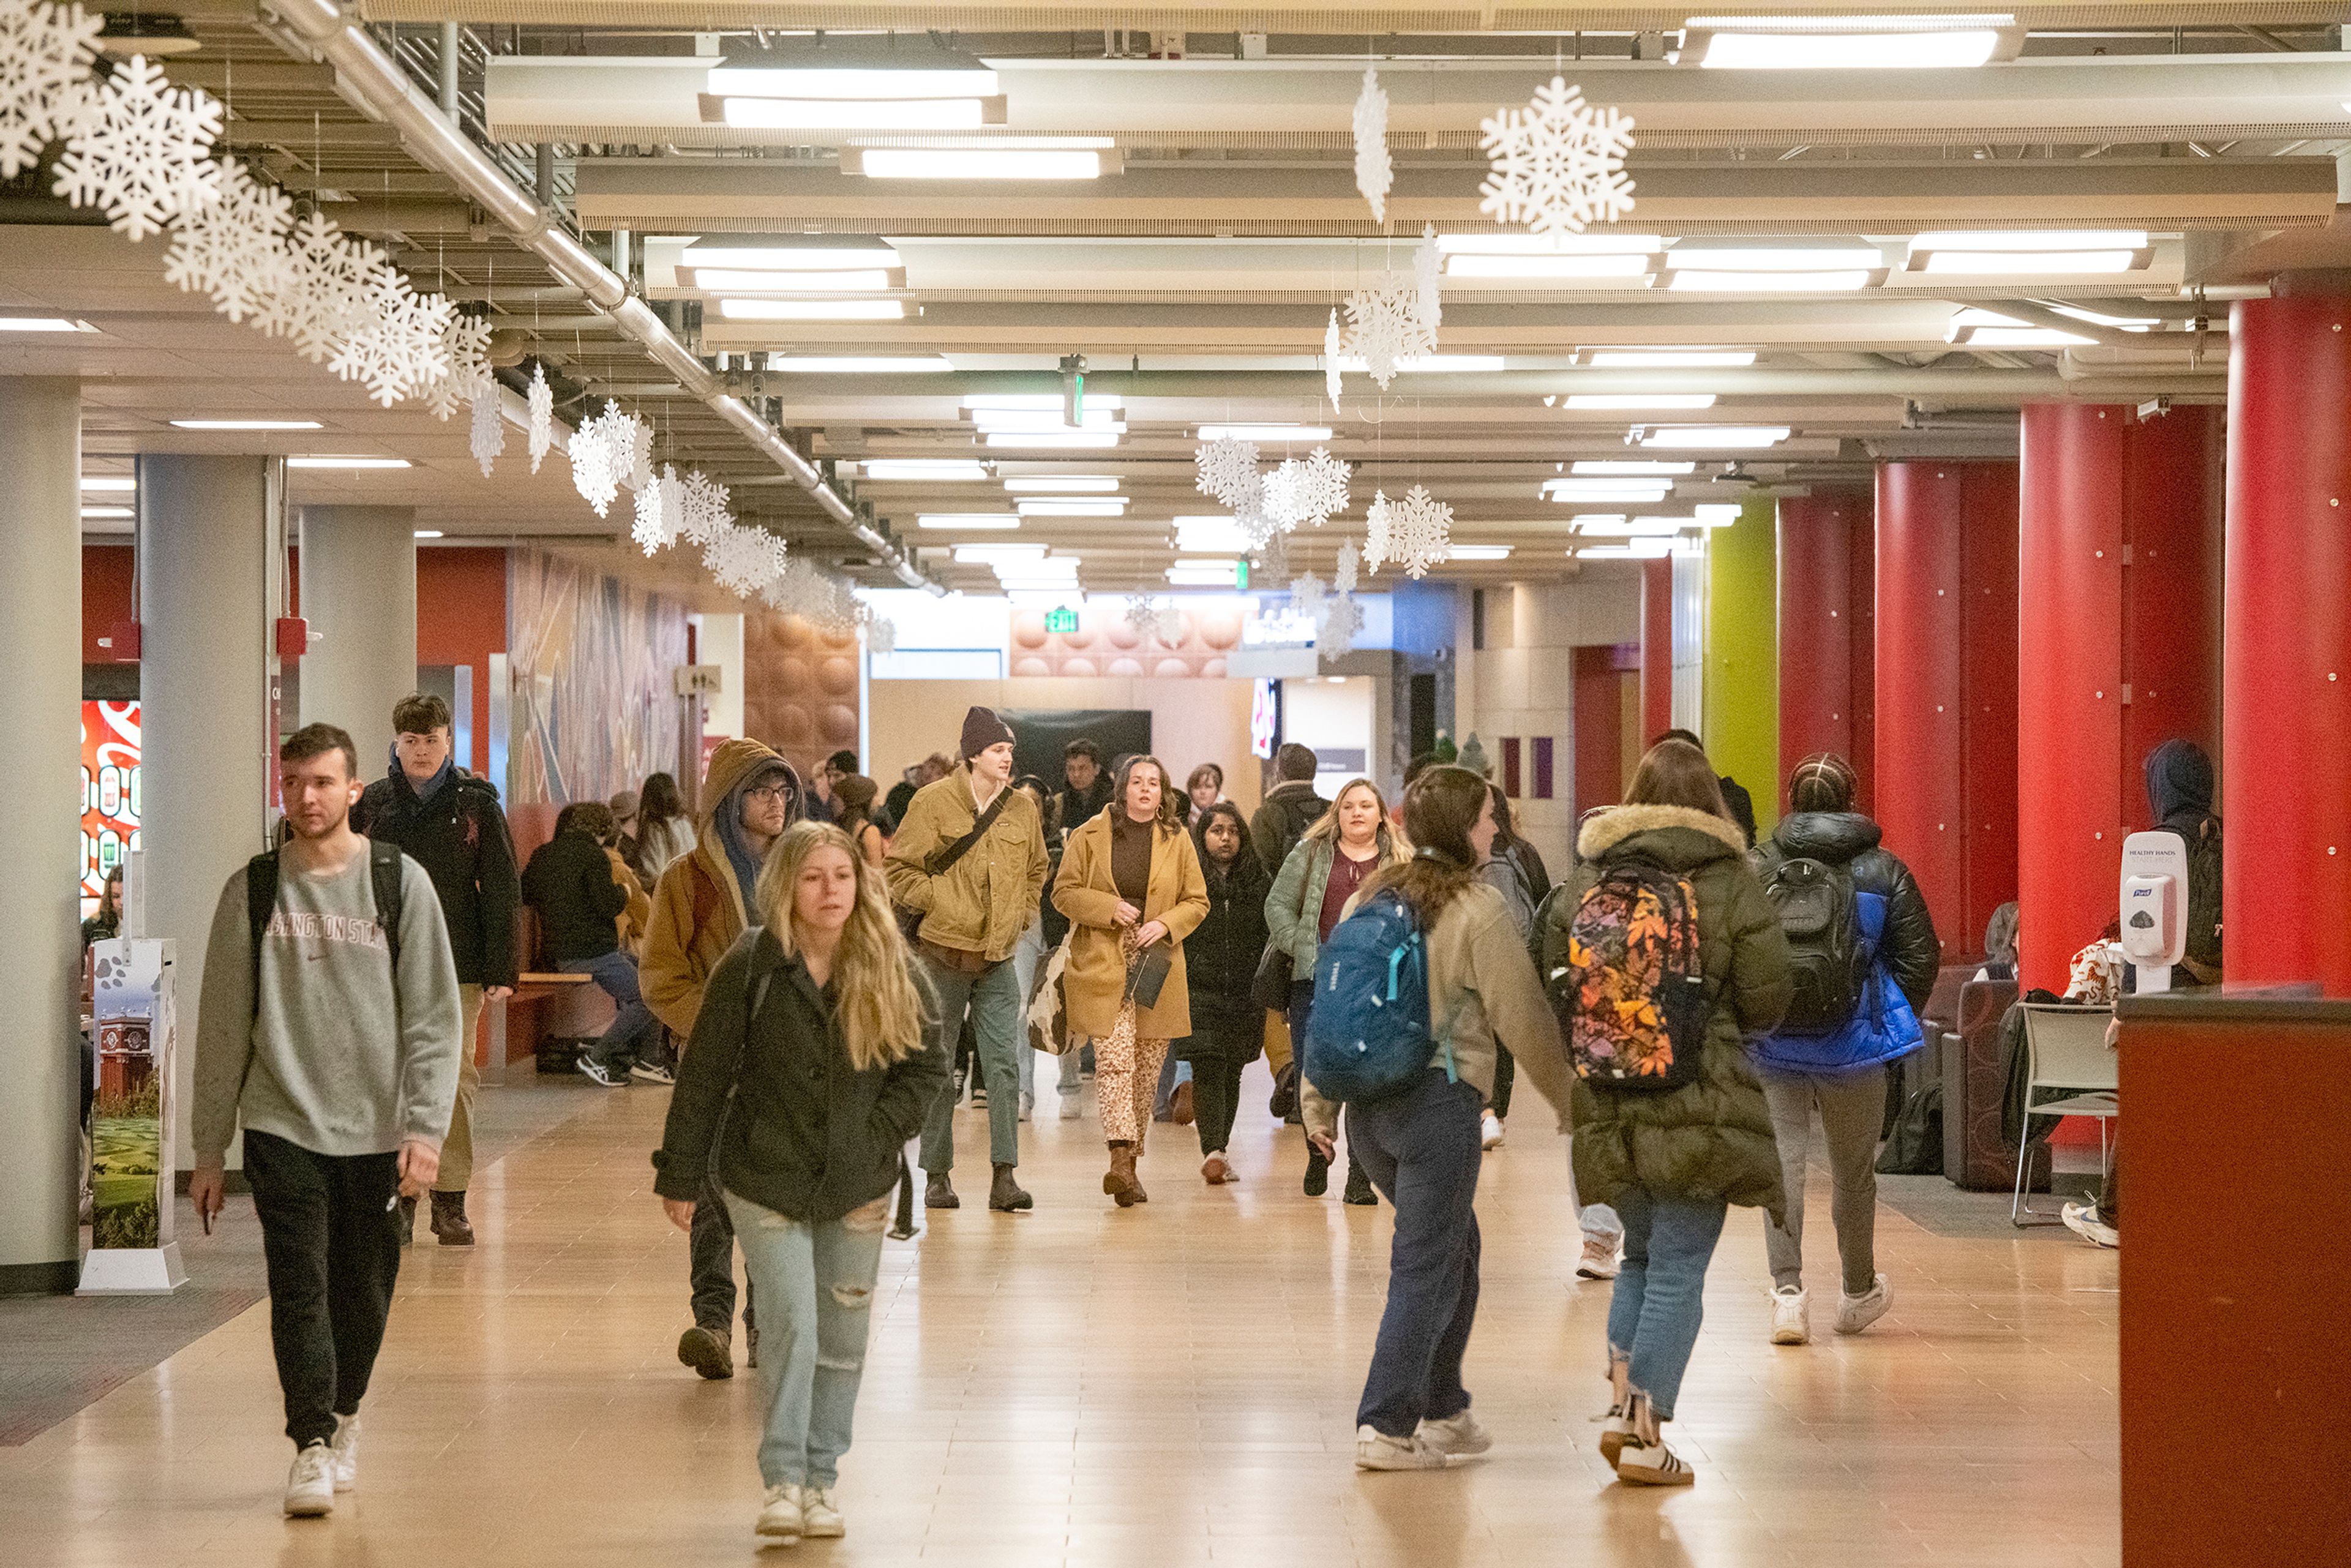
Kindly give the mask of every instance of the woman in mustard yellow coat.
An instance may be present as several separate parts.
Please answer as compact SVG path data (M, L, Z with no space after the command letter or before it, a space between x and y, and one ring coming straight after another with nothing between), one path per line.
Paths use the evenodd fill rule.
M1181 944L1209 912L1206 883L1189 836L1180 824L1165 769L1155 758L1129 758L1118 773L1110 805L1070 833L1053 894L1054 905L1072 922L1063 984L1069 1036L1092 1038L1096 1048L1098 1107L1112 1161L1102 1188L1122 1208L1147 1199L1134 1169L1169 1041L1192 1032ZM1154 949L1170 950L1170 966L1152 1006L1139 1006L1128 984L1130 972Z

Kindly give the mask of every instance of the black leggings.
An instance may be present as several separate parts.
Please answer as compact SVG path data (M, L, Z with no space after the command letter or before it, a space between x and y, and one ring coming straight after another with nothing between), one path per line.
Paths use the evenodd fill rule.
M1193 1059L1196 1118L1202 1155L1226 1152L1237 1115L1239 1083L1247 1060L1222 1056Z

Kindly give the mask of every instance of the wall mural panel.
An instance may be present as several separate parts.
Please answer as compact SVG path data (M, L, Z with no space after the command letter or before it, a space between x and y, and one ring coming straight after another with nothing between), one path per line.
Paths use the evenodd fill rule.
M744 724L747 736L776 748L806 779L818 761L838 749L860 747L858 681L861 653L858 637L822 632L802 616L747 606L744 654L745 667Z
M674 694L672 671L686 662L686 613L683 604L561 556L527 547L509 551L508 633L513 688L507 795L514 804L605 799L621 789L636 789L648 772L674 769L678 754L681 703Z

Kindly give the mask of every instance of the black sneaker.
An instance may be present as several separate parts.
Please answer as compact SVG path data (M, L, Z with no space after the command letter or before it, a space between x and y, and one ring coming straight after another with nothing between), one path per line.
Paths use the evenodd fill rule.
M1310 1144L1308 1162L1303 1182L1303 1194L1313 1198L1326 1195L1328 1183L1329 1160L1316 1148Z
M1353 1206L1376 1206L1378 1198L1370 1180L1359 1166L1351 1165L1343 1197L1343 1203Z
M616 1072L593 1058L583 1054L577 1062L579 1071L592 1082L608 1088L625 1088L629 1081L627 1072Z

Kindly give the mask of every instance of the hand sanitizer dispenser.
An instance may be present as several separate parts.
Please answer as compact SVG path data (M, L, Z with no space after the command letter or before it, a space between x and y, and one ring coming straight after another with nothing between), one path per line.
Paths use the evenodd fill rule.
M2119 894L2121 948L2136 967L2137 994L2148 994L2169 989L2171 967L2184 956L2188 870L2187 846L2178 834L2163 831L2135 833L2126 838L2123 850Z

